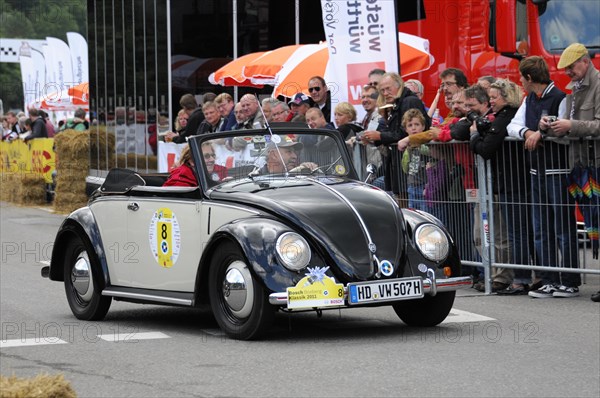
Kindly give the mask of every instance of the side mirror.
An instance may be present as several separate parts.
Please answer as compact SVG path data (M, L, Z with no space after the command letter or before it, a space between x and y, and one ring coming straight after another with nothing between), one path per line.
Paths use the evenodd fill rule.
M376 172L376 166L373 164L369 163L366 167L367 175L365 179L365 183L367 183L371 180L373 176Z
M494 33L495 37L495 50L500 53L509 54L515 54L517 46L516 27L516 2L513 0L496 0L494 13L495 13Z

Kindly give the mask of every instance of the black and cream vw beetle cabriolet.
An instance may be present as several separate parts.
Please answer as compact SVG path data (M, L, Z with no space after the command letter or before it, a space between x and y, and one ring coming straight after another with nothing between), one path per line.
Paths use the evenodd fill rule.
M457 289L471 286L471 277L461 275L460 261L453 240L437 219L426 213L400 208L390 196L381 190L358 180L345 143L336 131L290 127L265 130L247 130L192 137L189 141L191 174L199 183L196 187L163 186L167 175L143 175L122 169L112 170L84 208L79 209L68 216L57 233L50 265L41 272L53 281L63 281L69 305L77 319L100 320L105 316L113 299L145 303L193 306L209 303L220 328L233 339L254 339L267 331L276 311L317 311L342 308L390 305L407 325L432 326L443 321L451 310Z

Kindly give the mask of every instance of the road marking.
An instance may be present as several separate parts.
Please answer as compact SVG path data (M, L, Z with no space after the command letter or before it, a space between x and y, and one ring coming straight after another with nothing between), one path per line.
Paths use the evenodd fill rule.
M58 344L69 344L65 341L57 338L49 337L39 338L38 336L33 338L20 339L8 340L0 340L0 348L7 348L29 346L51 345Z
M139 333L115 333L98 335L98 337L106 341L113 342L130 342L138 340L162 339L171 337L161 332L141 332Z
M492 321L496 319L478 314L456 309L452 309L450 313L446 319L441 324L454 323L462 323L475 322Z

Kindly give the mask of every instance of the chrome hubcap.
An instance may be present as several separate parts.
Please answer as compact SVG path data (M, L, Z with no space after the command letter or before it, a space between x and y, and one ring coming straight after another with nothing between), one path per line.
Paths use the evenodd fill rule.
M86 252L81 252L77 257L70 276L74 288L82 300L87 301L91 300L93 292L91 268L88 256Z
M245 263L241 261L235 261L229 265L225 273L222 288L223 297L225 303L234 316L244 318L249 316L251 312L253 304L253 285L251 275Z

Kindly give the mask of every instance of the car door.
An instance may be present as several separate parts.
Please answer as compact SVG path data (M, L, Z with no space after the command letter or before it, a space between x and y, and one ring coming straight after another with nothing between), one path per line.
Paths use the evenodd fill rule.
M196 278L196 274L204 244L200 235L202 228L202 202L197 199L141 197L132 196L129 201L127 214L128 236L128 242L135 242L137 252L132 263L128 264L131 274L132 286L141 288L188 292L193 292Z
M91 210L99 230L102 242L102 246L107 263L111 285L120 286L131 286L132 282L130 271L130 266L132 261L136 261L135 257L137 249L136 244L128 240L126 219L127 215L127 210L128 198L123 196L109 196L95 200L90 206Z

